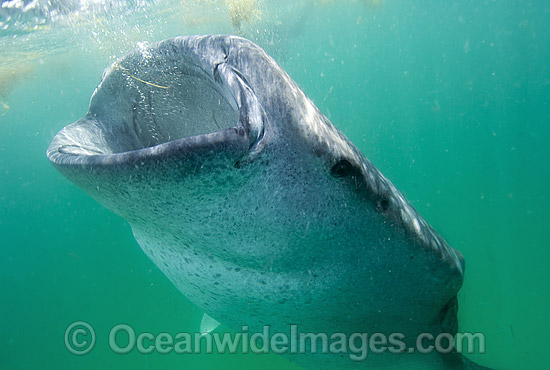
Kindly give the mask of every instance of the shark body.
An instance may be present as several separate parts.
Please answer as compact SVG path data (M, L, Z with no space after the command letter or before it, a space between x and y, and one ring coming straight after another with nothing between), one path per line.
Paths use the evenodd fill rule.
M457 294L463 282L464 261L460 253L448 245L371 162L324 116L270 56L252 42L233 36L194 36L171 39L137 50L110 66L93 95L87 116L59 131L46 153L58 170L108 208L125 218L131 225L137 241L149 257L184 295L215 319L239 331L245 324L253 333L268 324L273 332L289 333L290 325L296 325L302 333L402 333L409 348L420 333L457 333ZM291 360L311 369L350 369L371 368L404 369L481 369L454 352L447 355L394 354L386 352L355 362L347 356L309 353L288 355Z

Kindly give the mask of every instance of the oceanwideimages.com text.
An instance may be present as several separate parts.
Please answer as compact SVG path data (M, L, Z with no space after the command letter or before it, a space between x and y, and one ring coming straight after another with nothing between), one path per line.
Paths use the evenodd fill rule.
M110 349L114 352L121 355L137 352L143 354L183 354L212 353L297 354L314 353L346 355L353 361L363 361L371 354L391 353L395 354L408 353L416 353L427 354L435 352L444 354L456 351L460 353L485 353L486 346L484 333L459 333L454 336L447 333L436 335L426 333L418 334L412 347L403 333L392 333L388 335L381 333L354 333L350 334L338 333L315 333L301 332L297 325L290 325L288 333L272 332L270 326L264 326L261 332L251 332L247 326L243 326L239 332L232 333L228 332L195 333L183 332L174 333L166 332L155 333L135 331L132 326L125 324L116 324L106 335ZM92 325L83 321L70 323L65 332L65 345L70 352L76 355L84 355L92 351L96 343L96 334Z

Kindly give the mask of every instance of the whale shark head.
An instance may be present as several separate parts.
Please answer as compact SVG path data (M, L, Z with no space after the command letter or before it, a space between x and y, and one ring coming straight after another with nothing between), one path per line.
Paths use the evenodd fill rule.
M112 211L124 217L131 225L136 239L145 252L185 296L217 320L234 328L270 325L274 331L288 331L288 325L295 324L304 332L345 333L363 332L400 333L412 336L422 333L456 332L456 295L463 281L464 259L439 236L397 190L347 138L333 126L271 57L255 44L235 36L178 37L140 48L109 66L92 97L87 116L59 131L46 153L57 169Z

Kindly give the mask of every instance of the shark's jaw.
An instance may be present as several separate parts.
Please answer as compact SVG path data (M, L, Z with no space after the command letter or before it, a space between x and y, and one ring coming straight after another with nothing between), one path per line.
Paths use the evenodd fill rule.
M48 148L47 155L54 164L61 167L76 164L99 166L122 165L128 161L158 159L175 155L182 150L197 153L218 148L221 152L228 147L235 147L240 153L235 160L247 160L241 156L252 155L261 150L265 123L265 114L254 93L240 74L227 63L227 46L223 44L207 48L209 59L204 61L204 54L189 52L183 43L171 40L159 44L156 50L162 49L161 53L151 53L150 49L142 48L114 63L105 71L102 81L93 94L88 114L82 119L66 127L58 133Z

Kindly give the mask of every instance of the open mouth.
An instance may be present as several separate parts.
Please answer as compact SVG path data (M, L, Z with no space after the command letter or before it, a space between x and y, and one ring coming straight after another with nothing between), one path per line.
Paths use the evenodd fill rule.
M188 143L204 144L207 137L210 143L228 140L228 131L246 141L250 149L261 136L263 128L263 111L255 96L237 71L227 64L227 55L221 50L206 50L205 54L198 54L174 38L156 45L138 50L113 64L105 73L102 81L92 96L88 113L84 118L68 126L57 134L48 150L48 158L58 164L90 163L82 157L115 156L131 152L142 152L141 155L149 155L167 150L163 146L174 148L173 142L187 139ZM105 158L98 162L106 163Z
M127 127L128 140L122 141L116 141L112 143L113 152L123 152L137 150L158 145L183 138L202 135L221 131L238 125L239 113L234 99L228 100L228 91L222 91L223 85L218 84L204 71L200 67L190 64L167 66L161 70L149 70L139 76L117 63L113 67L119 70L126 83L135 95L132 106L130 111L126 112L127 118L123 120Z

